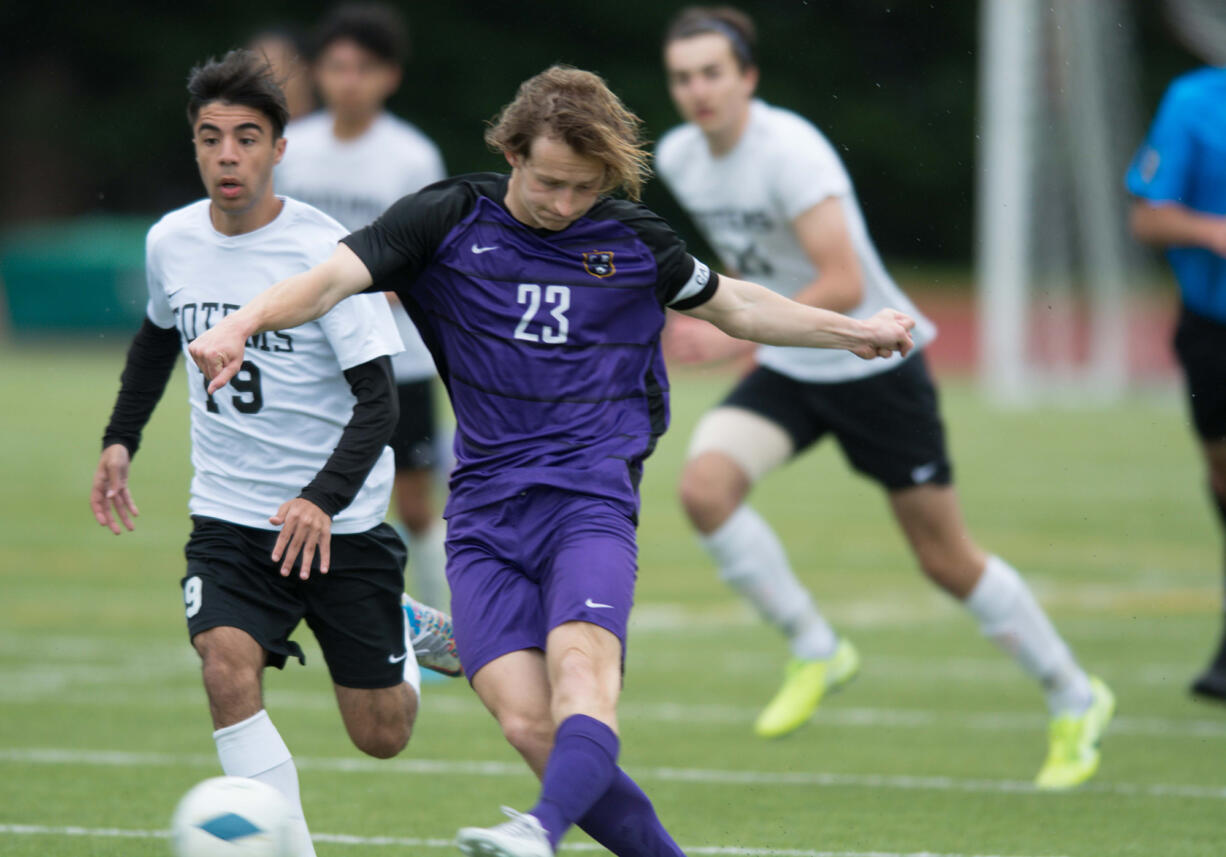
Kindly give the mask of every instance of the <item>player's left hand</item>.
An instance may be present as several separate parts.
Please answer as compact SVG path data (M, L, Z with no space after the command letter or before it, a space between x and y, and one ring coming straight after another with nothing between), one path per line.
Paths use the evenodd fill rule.
M862 321L864 341L849 350L863 359L872 359L876 357L888 357L896 351L905 357L912 350L913 342L910 333L916 322L907 314L887 308Z
M315 554L318 549L321 575L328 573L330 560L330 539L331 517L309 500L299 497L282 504L275 515L269 518L271 524L282 527L271 555L273 561L282 563L280 573L284 578L290 575L296 559L301 554L299 576L303 581L309 577Z

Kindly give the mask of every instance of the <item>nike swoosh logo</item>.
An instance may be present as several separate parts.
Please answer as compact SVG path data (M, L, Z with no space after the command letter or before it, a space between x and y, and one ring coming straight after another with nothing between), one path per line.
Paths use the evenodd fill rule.
M480 254L499 249L499 247L495 245L485 247L481 247L477 244L473 243L470 249L473 254Z
M911 474L912 481L917 484L922 484L928 481L935 476L939 466L935 461L930 463L914 468Z
M588 608L597 609L601 608L612 609L614 605L595 602L590 598L586 598L585 604Z
M172 297L182 291L186 286L166 291L166 296L168 299Z
M392 655L388 655L388 662L393 664L401 662L407 659L408 653L406 652L398 656Z

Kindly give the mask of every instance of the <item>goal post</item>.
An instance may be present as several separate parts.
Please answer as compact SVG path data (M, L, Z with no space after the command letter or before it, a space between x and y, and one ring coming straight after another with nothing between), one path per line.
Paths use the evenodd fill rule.
M1125 229L1127 201L1122 178L1132 146L1140 139L1132 106L1136 99L1125 7L1120 4L1066 0L981 0L979 142L977 279L982 387L991 400L1002 405L1028 405L1051 399L1110 400L1122 394L1128 383L1127 309L1130 252Z

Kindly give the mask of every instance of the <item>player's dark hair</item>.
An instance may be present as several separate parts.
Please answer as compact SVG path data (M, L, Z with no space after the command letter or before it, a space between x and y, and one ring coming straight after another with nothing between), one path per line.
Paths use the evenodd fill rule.
M693 6L684 9L676 15L666 30L664 46L678 40L709 33L719 34L727 37L741 72L756 66L757 35L755 25L750 16L738 9L728 6L709 7Z
M284 94L276 80L272 68L266 60L247 49L230 50L220 61L213 58L193 68L189 74L187 87L189 95L186 114L193 129L201 109L209 103L218 102L252 108L264 114L272 125L274 139L282 137L289 113Z
M599 75L564 65L555 65L521 84L514 101L504 107L490 123L484 140L491 149L528 157L533 140L543 136L552 137L564 142L578 154L601 161L606 167L601 193L620 188L632 199L638 200L644 184L650 176L649 155L641 135L641 120L627 108Z
M318 27L314 37L312 59L318 59L328 46L339 40L350 40L386 63L400 65L406 60L408 52L408 35L405 20L397 10L386 4L374 2L345 3L333 9Z

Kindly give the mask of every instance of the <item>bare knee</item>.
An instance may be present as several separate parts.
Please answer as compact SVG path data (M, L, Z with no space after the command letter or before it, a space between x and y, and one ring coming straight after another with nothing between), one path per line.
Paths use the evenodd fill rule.
M918 552L917 557L922 571L928 579L952 596L963 601L974 589L982 574L987 559L975 551L950 551L929 550Z
M361 690L336 686L338 702L347 731L354 745L365 754L381 759L392 758L402 751L410 740L417 711L417 698L408 684L402 684L394 687L374 690Z
M709 533L719 528L742 502L749 489L749 480L737 464L725 454L716 452L707 452L690 459L684 467L679 484L679 496L683 507L694 526L703 533Z
M411 534L419 534L425 532L434 524L436 517L432 500L432 472L427 470L399 471L396 476L395 489L397 514Z
M411 736L411 725L406 722L395 724L384 724L357 735L351 735L354 745L362 752L377 759L390 759L399 754L407 745Z
M265 663L266 654L260 645L247 633L233 627L217 627L198 634L191 640L201 659L202 680L208 697L215 728L223 728L251 717L262 709L261 673Z
M501 713L498 717L500 727L507 741L527 760L547 758L552 746L554 735L554 724L548 712L509 711Z

